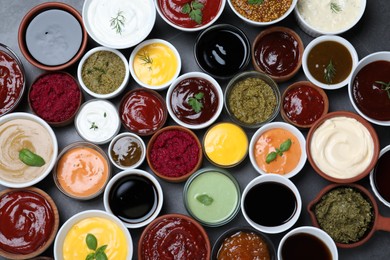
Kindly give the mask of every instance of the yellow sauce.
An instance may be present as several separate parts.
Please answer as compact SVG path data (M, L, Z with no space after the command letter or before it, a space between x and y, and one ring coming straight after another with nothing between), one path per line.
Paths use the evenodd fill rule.
M85 240L88 233L93 234L97 239L98 243L97 247L107 245L105 252L108 258L108 259L123 260L127 259L128 251L128 242L121 228L114 222L105 218L97 217L91 217L80 221L71 228L65 238L63 246L63 260L86 259L86 256L93 251L88 248Z
M248 147L248 139L246 134L242 128L232 123L219 123L214 126L208 130L204 139L204 150L207 157L214 163L222 167L230 167L235 165L241 162L245 157L247 153Z
M145 84L152 86L160 86L165 84L172 80L175 76L177 72L178 66L178 58L172 49L167 45L163 43L152 43L141 48L136 54L132 65L135 73L138 79Z

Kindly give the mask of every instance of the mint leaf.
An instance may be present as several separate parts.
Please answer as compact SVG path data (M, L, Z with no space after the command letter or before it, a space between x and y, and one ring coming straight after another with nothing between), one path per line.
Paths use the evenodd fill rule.
M253 5L254 4L261 4L265 1L263 0L248 0L248 3Z
M201 194L203 195L198 195L196 198L199 202L206 206L208 206L212 204L214 200L212 200L214 199L206 194Z

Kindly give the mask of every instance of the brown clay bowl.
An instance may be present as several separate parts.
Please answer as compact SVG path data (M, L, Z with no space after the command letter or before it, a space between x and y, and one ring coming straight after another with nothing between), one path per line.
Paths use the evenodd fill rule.
M67 4L59 2L47 2L38 5L32 8L23 18L20 24L18 31L18 41L19 47L23 55L29 63L43 70L54 71L63 70L75 64L82 56L87 47L88 35L86 30L83 24L83 20L81 14L73 7ZM64 11L72 15L79 23L81 27L81 31L82 35L81 43L79 49L75 55L71 59L66 62L62 64L54 65L47 65L42 63L35 59L28 49L26 41L26 32L28 27L30 23L35 17L43 12L52 9L56 9Z
M298 34L290 28L279 26L273 26L261 31L255 38L252 44L251 52L252 64L256 70L268 74L276 83L284 82L294 77L301 67L304 48L303 42ZM284 64L284 71L274 69L275 65L262 61L258 56L258 52L265 56L265 60L271 54L273 58L277 57L277 64ZM295 65L292 67L288 66L291 64Z
M359 115L355 113L347 111L335 111L327 114L320 118L310 129L306 138L306 149L309 162L313 168L320 176L332 182L339 183L352 183L361 180L369 174L378 161L380 146L378 136L375 130L371 124ZM322 145L317 145L318 147L312 149L313 136L317 134L316 132L321 125L330 122L329 119L345 118L349 120L359 122L368 132L368 138L371 138L373 143L372 152L366 151L367 160L364 164L368 165L364 168L356 169L356 174L341 176L327 172L329 169L320 168L314 154L318 149L318 153L323 153L327 160L328 160L326 164L335 169L337 163L341 163L342 165L346 165L346 160L349 159L353 160L357 155L352 153L361 151L364 149L354 149L353 144L360 139L363 135L356 135L351 132L345 132L341 126L335 127L332 137L342 135L341 138L332 139L327 136L323 139ZM343 152L341 149L337 151L334 147L349 145L351 154ZM340 166L337 170L343 174L347 174L351 172L351 168L345 169L341 169ZM353 130L357 125L348 128ZM360 165L364 163L355 163L355 165ZM327 150L331 150L333 149L332 154ZM368 147L366 150L370 150Z
M193 131L189 129L182 126L174 125L176 126L167 126L159 130L152 136L147 145L146 156L148 164L153 173L163 180L170 182L177 183L186 181L193 173L199 169L202 163L203 157L202 147L198 137ZM169 155L164 156L161 146L155 147L155 143L157 139L164 140L160 136L164 133L170 132L174 133L174 131L182 132L190 135L195 143L195 144L198 149L197 155L198 157L194 167L186 172L182 172L176 176L168 175L164 173L157 169L156 165L154 165L151 153L153 149L157 149L155 154L162 158L163 155L166 160L174 159L178 157ZM171 152L178 151L182 147L177 146L177 142L173 140L172 144L171 142L172 148L170 146ZM188 161L182 158L186 162L182 161L183 164L188 164ZM163 164L167 166L169 162L165 161ZM192 157L195 155L186 154L190 157ZM169 140L164 142L165 146L169 141ZM180 157L186 156L182 153ZM188 141L183 139L184 143ZM172 164L176 164L173 161Z
M329 100L327 95L325 91L321 88L308 81L298 81L288 86L282 95L281 102L281 108L280 112L283 120L301 129L307 129L311 127L319 118L327 114L329 109ZM291 106L287 105L289 104L293 98L296 101L300 100L302 111L298 110L296 105ZM320 108L322 104L323 111L318 110L317 114L313 109L317 107ZM307 96L311 97L311 100L305 101L303 98ZM314 102L315 102L316 107L312 107ZM319 98L314 100L313 100L315 96ZM296 108L292 111L288 109ZM315 94L316 96L312 95Z
M202 238L204 241L203 245L197 244L197 251L200 251L200 246L204 246L204 256L195 259L210 259L211 251L210 241L207 233L203 227L195 220L188 216L181 214L172 213L160 216L154 220L143 230L138 243L138 260L150 259L144 255L144 246L148 243L157 243L153 249L149 248L150 251L158 250L168 252L168 247L171 246L180 247L184 239L187 243L191 243L191 246L195 247L193 241L194 237ZM193 235L188 234L188 228L192 228L192 232L196 232L197 235L191 234ZM175 242L177 237L181 237L183 238L174 245L171 243ZM160 231L158 235L154 234L150 234L150 232L157 232ZM172 226L168 227L167 224L172 223ZM160 252L160 256L162 256L161 251Z
M0 192L0 198L4 196L13 192L20 192L18 191L33 193L37 194L47 202L51 209L53 214L52 217L53 222L52 229L45 238L45 239L37 249L33 252L24 254L6 251L0 247L0 256L4 257L7 259L30 259L38 256L44 252L53 242L57 233L59 225L59 215L57 207L55 203L51 197L47 193L40 189L35 187L26 187L28 188L16 189L6 189ZM15 216L20 218L20 220L25 219L23 218L27 216ZM7 218L3 214L2 219ZM25 224L24 228L27 228L27 224ZM16 227L14 231L17 232ZM25 233L25 230L21 231ZM33 214L32 212L28 214ZM34 239L35 237L31 238ZM1 224L4 225L4 223Z
M350 187L360 192L367 201L372 204L373 215L373 219L371 227L364 235L361 239L356 242L350 243L340 243L335 241L337 247L342 248L352 248L360 246L367 242L373 235L375 231L380 230L390 232L390 218L384 217L379 213L378 208L376 201L374 197L367 189L360 185L352 183L348 184L339 184L335 183L327 186L322 189L312 201L308 204L307 209L309 213L312 222L314 226L321 228L318 222L314 212L314 208L324 195L330 191L336 188L343 187Z

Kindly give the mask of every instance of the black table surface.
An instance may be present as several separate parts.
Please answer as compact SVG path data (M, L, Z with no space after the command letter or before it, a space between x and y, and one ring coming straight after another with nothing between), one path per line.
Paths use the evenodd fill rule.
M390 50L390 38L389 27L390 0L368 0L365 12L359 23L349 31L341 35L352 43L356 49L360 59L374 52ZM27 62L22 55L17 43L17 33L19 25L23 17L32 7L47 1L37 0L0 0L0 42L7 45L15 51L22 60L27 76L27 87L29 87L34 79L44 72ZM173 28L166 23L156 14L157 18L154 28L147 38L159 38L171 42L180 52L182 60L182 67L181 74L193 71L201 71L195 61L193 54L193 46L198 32L184 32ZM88 201L80 201L72 199L62 194L55 185L51 175L34 186L44 190L51 195L59 208L60 220L60 225L76 213L90 209L99 209L104 210L102 196ZM303 205L302 211L299 219L293 227L312 225L306 207L322 188L331 183L318 175L307 161L302 171L291 179L298 188L301 194ZM369 241L363 245L352 249L339 249L339 259L345 260L390 259L390 233L383 231L376 231ZM160 180L164 194L164 204L160 215L170 213L182 213L187 215L182 199L182 194L184 183L170 183ZM231 10L227 2L224 11L216 23L225 23L234 24L245 32L251 42L265 27L255 27L242 22ZM356 112L349 101L347 86L337 90L326 90L329 100L329 112L341 110ZM235 167L228 169L237 179L242 191L250 180L260 175L253 169L248 156L242 163ZM74 124L59 128L54 128L59 143L59 151L67 145L73 142L83 140L76 132ZM220 227L205 227L210 239L211 247L221 233L232 227L248 225L241 212L229 223ZM305 46L314 38L304 33L298 26L292 12L285 20L275 25L288 27L298 32ZM373 125L379 137L381 149L390 144L390 127ZM297 81L307 80L301 68L297 75L290 80L279 84L281 93L289 85ZM133 240L134 250L133 259L137 258L137 245L143 228L129 229ZM84 1L76 0L62 0L81 12ZM377 200L380 215L390 218L390 209ZM276 248L286 232L278 234L268 234ZM16 110L29 112L26 95ZM129 83L124 93L131 89L141 87L131 78ZM369 178L367 177L358 182L370 191ZM224 109L218 121L229 121L227 114ZM76 76L77 64L65 70ZM88 44L88 49L99 45L89 37ZM133 48L119 50L128 58ZM150 172L146 160L139 168ZM246 130L249 140L257 129ZM43 255L52 257L53 245ZM226 87L228 80L218 80L222 88ZM111 100L118 106L122 95ZM201 139L206 129L195 131ZM174 121L170 117L165 125L175 125ZM205 158L202 167L212 166ZM84 92L85 100L93 98ZM283 121L279 114L274 121ZM108 144L100 146L107 152ZM144 140L146 144L151 139L147 136ZM252 70L253 66L249 64L246 70ZM166 90L159 92L165 97ZM120 171L113 167L114 174ZM306 137L308 131L302 131ZM0 190L7 188L0 185ZM126 130L122 127L121 132Z

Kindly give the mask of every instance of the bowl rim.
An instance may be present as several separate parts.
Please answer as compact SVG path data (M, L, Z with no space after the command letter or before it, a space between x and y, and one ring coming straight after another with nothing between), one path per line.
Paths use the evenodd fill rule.
M189 177L193 175L200 167L203 161L203 155L201 142L197 136L192 130L180 125L171 125L163 127L154 133L150 139L147 145L146 150L146 157L148 165L152 172L161 179L166 180L164 181L170 182L177 183L186 181ZM198 156L198 160L196 164L192 170L180 176L176 177L167 176L157 171L157 170L153 165L151 161L150 154L153 145L155 141L159 136L162 132L170 131L175 130L187 133L191 135L196 143L199 149Z
M231 0L227 0L230 7L234 14L248 24L254 26L259 26L259 27L263 26L267 26L275 24L283 20L290 15L290 13L294 10L296 5L297 5L298 0L292 0L292 2L288 10L281 16L274 20L267 22L258 22L245 17L242 15L236 10L231 2L233 1Z
M209 227L217 227L222 226L232 221L237 215L240 210L241 194L241 189L239 184L236 178L229 172L226 169L213 167L207 167L198 170L188 178L184 186L183 191L183 197L184 205L186 210L190 215L193 218L204 226ZM237 203L233 211L224 219L220 221L216 222L209 222L202 219L198 217L194 213L190 208L188 201L188 197L187 193L193 181L198 177L203 174L209 173L210 172L216 172L225 176L229 178L234 185L236 189L237 193Z
M103 204L106 212L111 215L116 217L126 228L133 229L140 228L148 225L160 214L163 204L164 197L163 194L163 190L159 182L153 175L148 172L144 170L138 169L128 169L118 173L111 178L107 184L104 190L103 197ZM129 175L136 175L141 176L151 181L155 187L157 191L158 202L155 210L153 214L147 219L143 221L136 223L128 223L121 220L115 216L110 207L109 202L109 194L111 190L113 185L120 179Z
M300 192L295 184L291 180L280 175L273 174L271 175L261 175L256 177L249 182L242 193L241 200L241 210L244 217L248 224L257 230L269 234L276 234L281 233L287 230L293 226L298 220L301 214L302 208L302 200ZM260 225L251 220L247 214L245 210L244 203L246 196L250 189L256 185L262 183L266 182L276 182L286 186L292 191L296 199L297 205L295 212L293 217L286 222L281 225L277 226L266 226Z
M338 35L348 31L354 27L361 19L364 13L366 8L366 4L367 0L361 0L361 2L362 6L359 15L356 17L356 21L355 21L349 26L339 30L332 32L333 31L328 31L322 30L315 28L309 24L307 22L302 16L300 12L299 13L298 3L295 7L294 10L294 14L298 24L301 29L307 34L313 37L318 37L318 36L331 34L334 35Z
M106 186L110 179L112 175L111 167L110 162L107 155L101 147L93 143L86 141L78 141L71 143L64 147L61 151L58 156L55 164L53 168L52 173L53 180L56 186L60 192L69 197L76 200L85 201L90 200L97 197L103 193ZM104 160L106 161L108 169L107 179L105 181L103 186L95 193L88 196L80 196L74 195L64 189L59 182L57 176L57 167L59 166L59 162L63 155L69 151L80 147L83 148L89 148L94 150L101 154Z
M369 179L371 188L374 194L377 198L378 200L382 202L385 206L390 208L390 202L385 199L380 193L377 188L375 182L375 178L376 166L379 161L380 157L384 155L386 153L390 151L390 144L381 149L380 152L378 159L378 161L375 166L371 171L369 175Z
M213 25L219 18L223 12L227 0L218 0L221 2L220 7L217 14L216 15L211 21L203 25L195 27L186 27L180 26L172 22L165 16L161 10L160 5L158 0L155 0L156 4L155 4L157 12L163 21L174 28L180 30L184 32L195 32L203 30Z
M18 66L23 77L23 83L20 91L19 96L12 107L10 108L2 114L0 114L0 118L1 117L9 113L13 112L20 103L23 98L23 96L26 91L26 84L27 80L26 76L26 72L22 62L20 58L13 49L8 46L7 45L0 42L0 52L2 52L14 59Z
M348 93L350 101L353 107L358 114L368 121L374 124L382 126L390 126L390 120L386 121L378 120L372 118L364 114L357 106L354 101L352 87L353 89L353 82L355 78L359 71L369 64L376 61L383 60L390 62L390 51L377 51L379 52L374 52L369 54L361 59L356 66L353 71L350 78L348 85Z
M49 175L53 168L57 158L58 152L58 141L55 134L53 130L48 123L39 117L30 113L24 112L12 112L14 113L7 114L1 117L0 118L0 125L9 121L17 119L24 119L34 121L44 127L48 133L50 135L53 147L53 152L52 157L46 170L39 176L27 182L19 182L21 183L7 181L0 178L0 185L10 188L24 188L35 185Z
M309 162L315 172L325 179L332 182L337 183L343 184L348 183L352 183L360 180L364 178L368 175L375 165L378 159L379 153L379 149L380 145L378 136L374 128L371 124L358 114L348 111L341 110L337 111L330 112L319 119L314 124L310 129L307 135L306 140L306 151ZM311 155L311 150L310 146L312 137L317 128L322 125L325 121L335 117L344 117L351 118L356 120L366 128L369 132L373 140L374 147L373 156L371 162L363 172L359 174L354 177L342 179L331 177L321 170L319 168L314 161Z
M37 187L29 186L30 187L11 189L13 188L7 188L1 191L0 192L0 198L8 193L15 192L25 191L35 193L42 197L46 201L47 201L51 208L53 212L53 221L54 221L52 230L46 241L42 244L40 248L37 249L37 251L27 254L17 254L8 252L0 248L0 255L10 259L29 259L39 255L48 249L53 243L55 239L59 226L59 215L58 208L55 202L50 195L43 190Z
M130 132L122 132L113 137L109 144L107 153L110 160L113 165L119 169L122 170L137 168L144 162L146 155L146 147L145 143L142 138L138 135L134 133ZM112 158L111 151L113 147L117 140L126 136L130 136L138 140L141 146L141 156L138 162L130 166L124 166L120 165Z
M203 236L204 239L206 243L206 247L207 253L206 259L210 259L211 251L211 247L210 240L208 234L201 224L200 224L194 219L193 218L183 214L179 213L169 213L162 215L153 220L149 225L145 227L140 236L140 238L138 242L138 257L139 259L143 259L142 254L142 243L145 237L151 228L159 223L160 221L171 218L180 218L190 222L198 229Z
M298 87L302 86L306 86L312 88L318 92L322 97L324 104L324 108L323 112L321 116L322 116L326 115L329 111L329 100L328 96L325 91L321 88L315 85L311 82L307 80L301 80L303 81L298 81L288 85L284 92L282 93L281 100L282 100L281 104L280 113L283 120L295 126L300 129L309 129L315 122L319 120L319 118L315 121L310 124L303 125L295 122L290 119L287 115L283 105L284 103L285 97L288 93L290 91Z
M229 80L225 89L224 96L224 106L226 111L230 117L231 121L243 127L248 128L258 128L272 121L276 118L280 111L281 107L281 95L280 90L278 85L270 76L265 73L254 70L247 70L249 71L244 71L237 73L234 77ZM232 113L228 104L228 98L230 97L230 93L236 84L236 83L246 79L247 78L258 78L264 81L268 85L269 85L275 95L276 101L276 105L273 112L268 119L262 122L254 124L247 124L241 121L235 117L233 113Z
M132 237L130 233L124 224L115 216L102 210L90 209L91 210L86 210L79 212L72 216L62 225L57 234L54 243L53 251L55 259L62 259L62 246L64 242L67 233L74 225L83 220L92 217L99 217L107 219L114 222L122 231L128 242L129 247L128 254L126 260L131 260L134 253L134 249Z
M147 0L150 6L150 11L151 11L147 17L150 18L150 22L151 23L147 24L144 19L143 25L147 29L144 33L141 38L140 38L136 41L130 43L124 44L119 44L117 45L108 43L101 39L96 36L89 26L88 17L88 11L89 5L94 1L92 0L85 0L82 7L82 22L85 26L86 33L91 37L91 39L103 47L111 48L117 50L121 49L125 49L133 47L141 42L146 38L147 38L150 33L154 27L156 20L156 10L154 0Z
M127 60L125 56L119 51L118 50L103 46L99 46L91 49L85 53L78 64L77 71L77 77L80 85L82 89L83 90L88 94L94 98L105 99L110 99L118 96L126 87L129 81L130 76L129 65ZM123 62L125 69L125 75L121 85L119 85L117 89L110 93L106 94L102 94L96 93L91 90L84 84L82 76L82 72L84 64L90 56L101 51L106 51L111 52L117 55Z
M273 122L266 124L259 128L253 135L250 142L249 149L249 155L252 166L260 175L269 175L274 173L268 173L263 170L257 165L256 160L254 154L255 147L258 140L262 134L269 130L277 128L281 128L286 130L292 133L298 140L300 145L301 151L301 156L299 161L295 168L292 171L285 174L276 174L283 176L287 178L291 178L298 174L302 170L305 165L307 160L306 147L306 140L303 134L298 128L291 124L284 122Z
M347 86L357 65L359 61L358 55L356 50L354 46L346 39L340 36L336 35L322 35L315 38L308 43L304 50L302 58L302 67L305 77L306 75L307 80L311 82L315 85L321 88L328 90L334 90L342 88ZM350 73L348 75L342 82L334 84L329 84L323 83L319 81L312 76L310 72L307 64L307 60L312 49L320 43L323 42L336 42L342 45L347 49L351 56L352 61L352 65Z
M26 13L22 19L18 29L18 44L21 51L26 60L33 65L38 68L43 70L50 71L63 70L75 64L82 56L87 47L88 35L85 27L83 21L81 14L75 8L70 5L65 3L59 2L49 1L51 2L42 3L35 6ZM59 9L69 13L79 22L81 28L82 34L82 40L78 51L75 56L65 63L53 66L49 66L41 63L36 60L29 52L24 39L24 35L26 31L27 27L29 23L34 17L40 13L50 9Z
M166 98L167 109L169 114L174 121L178 124L184 127L195 130L200 129L206 128L212 124L217 120L221 113L223 109L223 92L221 86L214 78L207 74L203 72L197 72L188 72L181 75L172 82L167 91ZM172 105L171 104L170 99L174 90L177 86L180 83L184 80L189 78L201 78L210 82L215 89L219 99L218 107L216 113L207 121L200 124L189 124L182 121L178 118L172 109Z
M230 78L240 72L245 70L249 63L251 59L251 43L248 37L244 31L238 27L234 25L226 23L218 23L220 24L215 24L208 27L202 31L196 36L195 43L193 47L193 53L196 63L201 70L206 73L217 79L225 80ZM247 50L245 57L243 58L243 62L241 66L237 71L230 74L218 75L207 71L207 69L202 66L197 54L197 49L201 38L215 30L222 30L220 29L228 30L234 33L239 36L242 42L245 46Z
M265 73L257 63L256 60L255 51L258 46L259 41L264 37L273 33L281 32L288 34L296 40L298 47L299 52L298 61L296 67L290 73L283 75L277 76L279 75L275 75L267 74L277 83L285 82L290 79L296 75L300 69L302 65L302 58L304 50L304 45L302 40L300 36L292 29L288 27L282 26L272 26L263 30L257 34L252 42L251 49L251 56L252 64L255 70Z
M175 80L179 75L181 70L182 65L181 58L180 54L175 46L171 43L163 39L155 38L151 39L150 39L143 41L136 46L133 50L130 55L129 61L129 67L130 73L132 77L136 82L138 84L143 87L158 91L167 89ZM150 85L140 80L137 75L134 69L133 63L135 58L137 54L141 49L145 47L157 43L159 43L164 45L170 49L175 55L176 59L178 63L178 66L175 73L172 78L168 82L158 85Z

